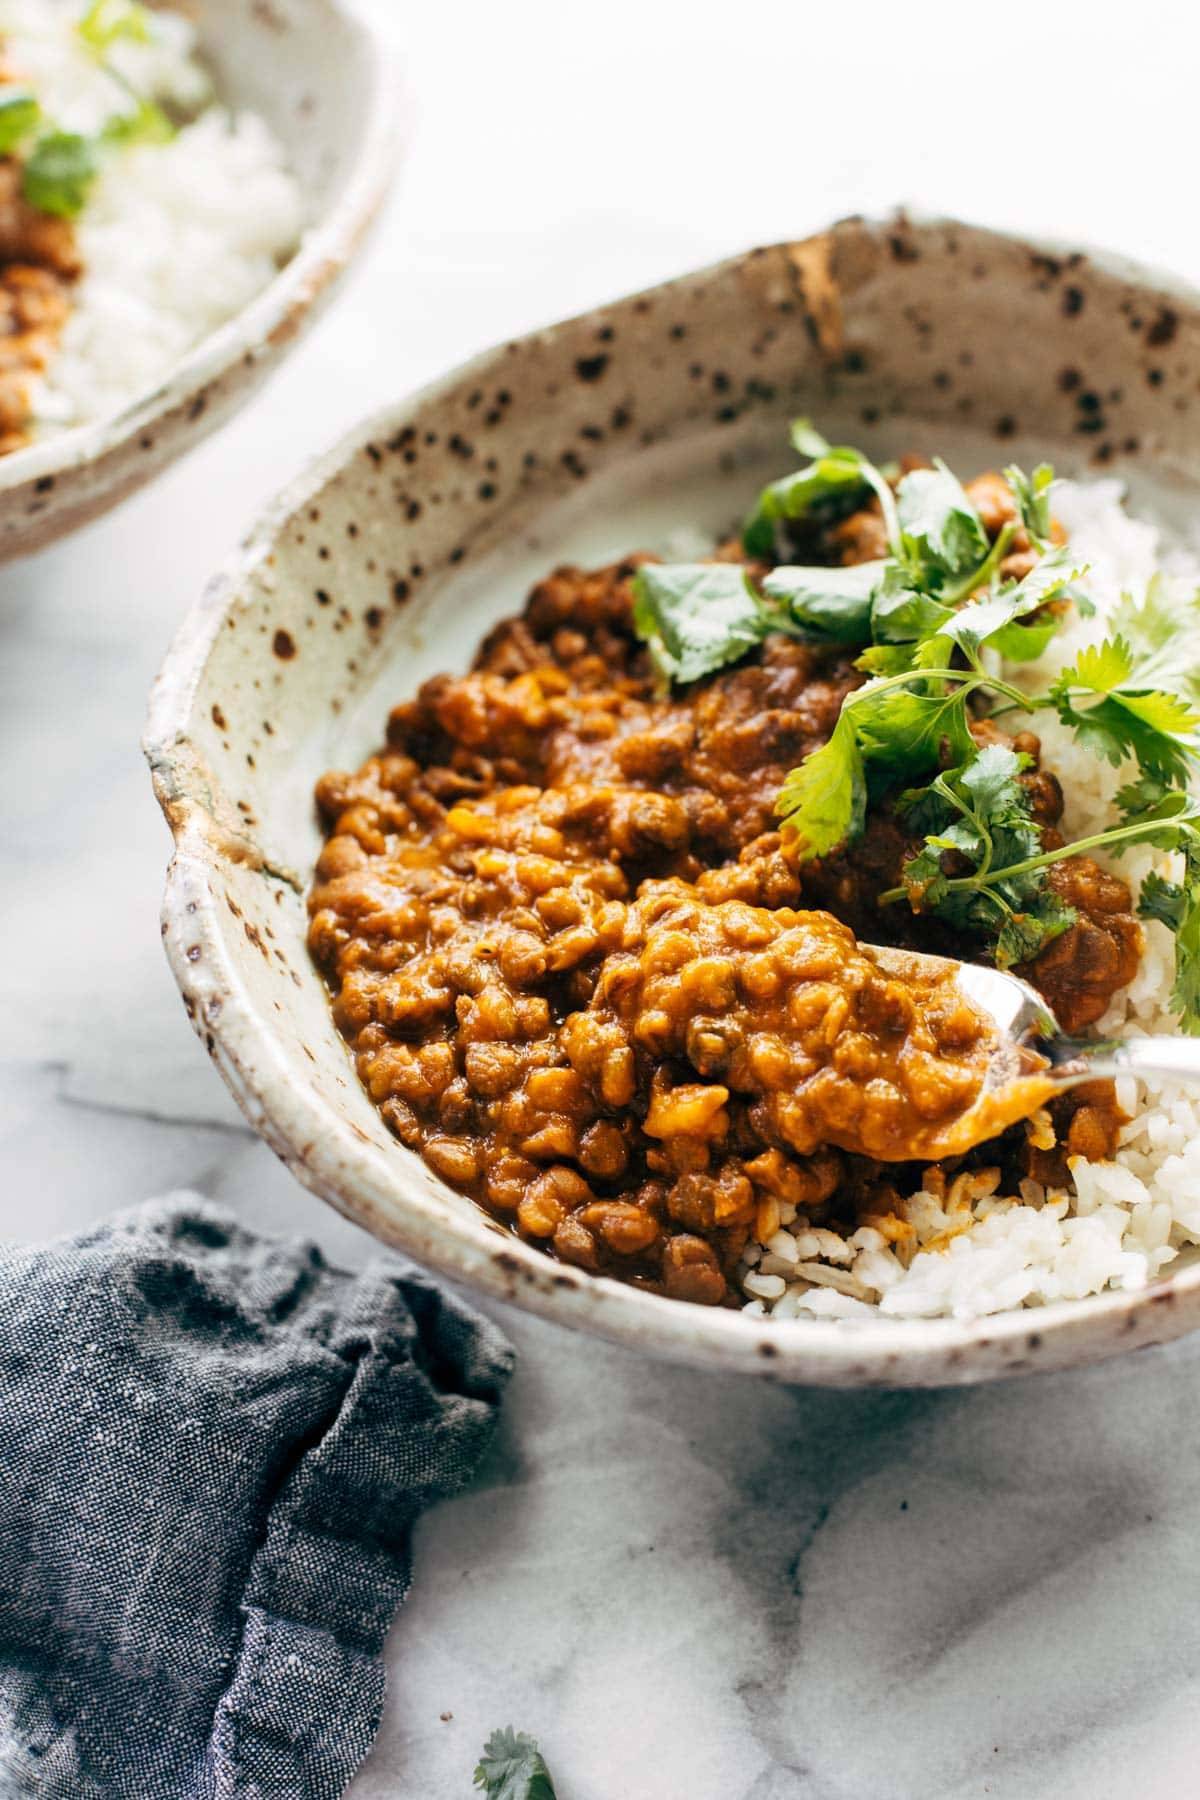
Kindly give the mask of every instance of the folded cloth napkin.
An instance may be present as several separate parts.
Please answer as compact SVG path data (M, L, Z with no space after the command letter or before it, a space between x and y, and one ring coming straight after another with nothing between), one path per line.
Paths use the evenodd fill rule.
M409 1588L411 1530L420 1512L468 1481L490 1441L513 1356L499 1332L406 1265L381 1259L357 1276L330 1268L312 1243L263 1241L188 1194L130 1211L70 1241L0 1250L0 1792L79 1800L316 1800L341 1794L376 1733L385 1683L380 1653L390 1619Z

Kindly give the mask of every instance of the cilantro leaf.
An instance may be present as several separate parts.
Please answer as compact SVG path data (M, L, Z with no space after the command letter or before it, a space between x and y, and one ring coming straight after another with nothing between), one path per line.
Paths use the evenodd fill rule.
M935 912L944 899L948 889L948 879L942 867L943 845L936 835L929 835L921 850L906 861L902 872L905 892L913 911L919 913Z
M795 834L800 862L825 855L861 834L865 821L867 795L864 765L851 716L844 706L830 739L787 775L774 808L784 827Z
M36 130L41 120L41 110L39 102L31 90L17 87L9 87L0 92L0 155L9 155L19 144Z
M924 681L918 691L884 681L868 683L847 696L830 740L787 775L775 807L785 829L797 834L803 860L827 854L862 835L869 793L886 791L902 780L920 778L937 769L945 753L958 760L976 754L967 721L965 688L957 686L948 692L929 693Z
M899 484L896 500L901 538L900 557L918 586L937 589L946 577L961 576L988 556L989 541L978 512L953 473L939 460L932 469L911 471Z
M1055 478L1053 467L1045 462L1034 467L1032 476L1027 476L1017 465L1011 465L1004 470L1004 476L1016 502L1022 523L1035 546L1040 548L1049 544L1052 525L1049 494Z
M1179 1015L1181 1030L1190 1035L1200 1035L1200 838L1192 831L1184 845L1184 869L1181 883L1171 882L1153 872L1143 880L1138 908L1141 917L1159 920L1174 933L1176 962L1171 1004Z
M900 564L890 562L886 566L872 606L871 622L872 634L876 641L891 644L916 643L934 635L953 617L953 610L932 597L913 588Z
M764 557L772 555L775 548L775 527L779 521L804 519L819 503L837 498L857 496L867 486L857 452L832 450L793 475L781 478L763 489L754 512L743 526L743 545L749 555Z
M1111 616L1110 631L1128 646L1140 685L1177 692L1196 703L1200 703L1200 590L1182 594L1179 585L1158 574L1151 579L1139 601L1126 592Z
M647 644L658 668L667 678L689 683L741 658L778 625L763 606L741 565L724 563L644 564L634 578L633 628Z
M767 558L775 553L777 526L782 522L803 519L825 504L855 499L865 490L874 490L883 507L890 537L895 538L893 502L890 489L875 466L854 447L829 445L808 419L797 419L791 426L792 442L799 452L812 458L806 467L763 488L756 507L743 526L742 541L748 555Z
M791 422L789 429L789 436L792 446L799 455L815 460L831 453L831 445L808 417L798 417Z
M139 98L131 108L110 117L101 130L100 140L104 145L125 148L137 143L163 143L171 141L176 134L175 127L161 107L152 100Z
M98 170L98 162L92 142L77 132L52 131L39 138L22 171L22 192L26 200L38 210L55 216L74 218L83 208Z
M1003 970L1018 964L1034 961L1050 943L1078 921L1077 910L1064 902L1047 886L1031 899L1028 910L1013 912L1005 921L998 934L994 950L996 965Z
M1011 636L1010 627L1057 598L1088 569L1063 549L1043 556L1022 581L1010 583L987 596L968 601L939 625L937 636L925 640L916 655L917 666L946 666L952 646L959 648L972 664L977 664L980 651L988 644L1005 653L1005 643L1028 656L1029 644ZM1057 628L1058 620L1039 621L1037 642L1041 643L1043 630L1047 631L1045 643Z
M885 566L880 561L832 568L783 565L773 570L763 581L763 591L769 598L785 607L795 625L808 637L820 642L860 645L870 642L873 597Z
M1050 699L1064 722L1072 727L1084 748L1117 766L1131 753L1145 773L1180 784L1188 779L1189 761L1200 754L1197 732L1200 715L1189 702L1165 690L1145 687L1130 643L1119 634L1082 650L1074 663L1061 670L1050 690Z
M1115 803L1123 818L1127 820L1145 817L1147 813L1159 807L1171 790L1159 777L1140 772L1137 777L1120 788L1114 796Z
M923 847L904 864L901 889L884 898L907 897L914 911L932 913L961 930L996 936L994 952L999 967L1031 959L1077 917L1049 888L1045 869L1026 870L1021 866L1039 854L1041 831L1031 816L1029 797L1019 778L1031 759L1000 744L989 744L956 769L941 773L927 789L902 795L897 804L906 825L927 831ZM975 867L974 874L948 874L943 859L948 850Z
M140 43L149 42L152 36L152 27L148 9L136 0L93 0L76 24L76 34L94 54L101 56L115 43L123 39Z
M901 780L912 780L938 767L946 750L951 761L958 762L976 753L967 720L965 687L956 685L947 692L918 691L906 686L867 683L847 697L840 717L850 719L864 764L875 768L885 779L880 785L889 786Z
M1188 902L1183 886L1151 871L1143 880L1138 902L1138 912L1142 918L1159 921L1174 933L1178 931L1186 916Z
M486 1742L482 1756L474 1772L473 1785L485 1791L486 1800L555 1800L555 1792L549 1770L534 1739L523 1733L515 1732L511 1726L494 1731Z
M889 677L898 674L912 672L914 646L910 643L897 644L877 643L867 647L855 660L855 667L873 676Z

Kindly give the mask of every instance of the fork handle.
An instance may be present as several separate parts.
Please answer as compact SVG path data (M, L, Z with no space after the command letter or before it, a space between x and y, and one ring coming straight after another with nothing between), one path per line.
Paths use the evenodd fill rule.
M1113 1078L1124 1075L1164 1077L1184 1081L1200 1081L1200 1037L1179 1036L1095 1041L1061 1039L1053 1047L1055 1074L1065 1088L1090 1079Z

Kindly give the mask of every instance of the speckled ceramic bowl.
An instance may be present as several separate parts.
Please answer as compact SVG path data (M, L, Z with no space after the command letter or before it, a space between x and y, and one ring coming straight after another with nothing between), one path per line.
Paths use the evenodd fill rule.
M388 188L401 142L399 82L394 58L361 0L174 0L177 9L194 18L222 100L264 116L284 145L306 196L308 225L299 251L251 304L189 352L164 381L115 415L61 434L0 459L0 561L39 548L103 513L157 475L238 409L302 336L353 257Z
M657 541L682 522L722 532L786 455L786 419L798 409L882 454L929 444L974 465L1050 454L1063 472L1121 470L1140 504L1185 517L1200 478L1200 301L1157 276L954 224L848 221L810 240L757 251L497 349L370 420L286 491L183 626L153 695L147 745L157 792L176 839L164 913L167 949L193 1023L252 1123L301 1180L379 1237L484 1292L654 1353L811 1384L939 1385L1068 1365L1163 1340L1200 1323L1200 1266L1185 1266L1154 1287L972 1322L772 1323L664 1300L554 1262L500 1229L392 1138L361 1089L305 948L305 889L320 840L310 790L322 769L355 766L381 739L387 709L435 670L463 665L489 623L520 605L529 582L561 557L596 562Z

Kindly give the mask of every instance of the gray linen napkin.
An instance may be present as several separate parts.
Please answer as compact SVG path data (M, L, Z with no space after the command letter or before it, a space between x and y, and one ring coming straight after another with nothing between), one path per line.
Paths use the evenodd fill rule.
M329 1800L346 1786L376 1733L385 1685L380 1651L392 1614L409 1589L411 1528L422 1510L468 1481L491 1439L513 1354L498 1332L405 1264L378 1260L359 1276L331 1269L311 1243L262 1241L193 1196L180 1195L133 1210L70 1241L0 1249L0 1792L69 1800Z

